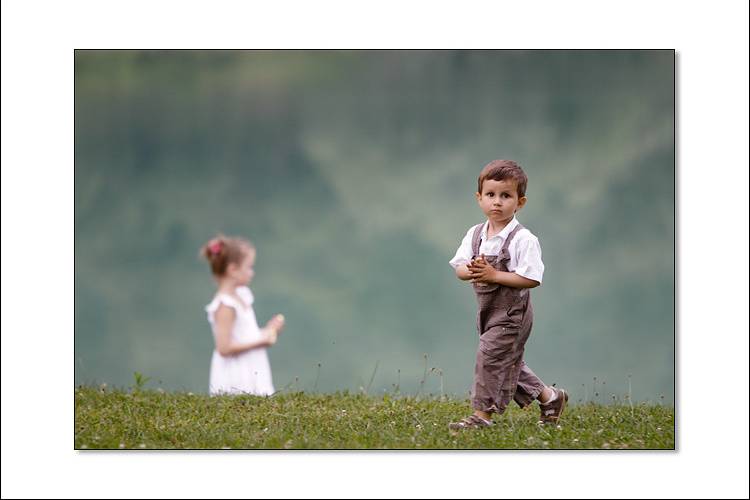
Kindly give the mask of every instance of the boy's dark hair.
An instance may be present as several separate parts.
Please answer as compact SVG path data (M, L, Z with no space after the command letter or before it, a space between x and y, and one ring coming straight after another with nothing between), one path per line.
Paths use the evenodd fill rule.
M515 161L499 159L491 162L484 166L478 178L478 193L482 193L483 184L486 179L499 181L507 179L512 179L516 181L517 185L518 198L525 196L528 179L522 169Z

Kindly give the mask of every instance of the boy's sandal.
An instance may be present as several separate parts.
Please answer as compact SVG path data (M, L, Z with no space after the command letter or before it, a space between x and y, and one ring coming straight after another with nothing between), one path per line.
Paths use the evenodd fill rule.
M560 389L553 387L557 398L548 404L540 404L540 409L541 413L539 423L544 424L556 424L559 420L561 415L565 408L569 397L568 392L564 389Z
M494 425L491 421L488 421L478 416L472 414L458 422L454 422L449 424L449 429L453 430L474 428L487 427Z

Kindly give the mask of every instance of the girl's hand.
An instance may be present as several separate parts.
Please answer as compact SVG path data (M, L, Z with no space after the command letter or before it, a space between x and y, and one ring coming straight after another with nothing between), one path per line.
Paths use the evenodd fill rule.
M275 344L278 338L279 332L283 329L285 322L284 316L281 314L277 314L267 323L263 330L267 342L269 346Z
M267 346L271 346L275 344L278 338L278 334L276 330L269 328L263 328L264 339Z
M285 322L285 317L281 314L277 314L272 318L267 323L266 327L274 330L278 333L283 329Z

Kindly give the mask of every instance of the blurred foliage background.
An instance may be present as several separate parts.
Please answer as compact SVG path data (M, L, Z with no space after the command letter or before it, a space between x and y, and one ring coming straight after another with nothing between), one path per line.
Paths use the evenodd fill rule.
M255 309L261 325L278 311L287 315L287 327L270 355L276 389L392 391L417 392L426 367L442 370L445 393L468 394L477 342L474 298L469 286L456 279L448 263L468 228L483 219L473 197L480 168L494 158L518 160L529 176L528 202L518 219L540 238L546 269L543 286L532 290L536 320L524 359L547 383L570 388L573 400L601 400L627 393L630 381L634 400L674 400L675 288L674 52L668 51L77 51L75 60L75 383L130 385L137 370L165 389L206 392L213 341L203 308L215 291L207 264L198 257L199 246L218 232L250 238L256 246ZM439 393L441 380L436 370L427 375L424 392Z

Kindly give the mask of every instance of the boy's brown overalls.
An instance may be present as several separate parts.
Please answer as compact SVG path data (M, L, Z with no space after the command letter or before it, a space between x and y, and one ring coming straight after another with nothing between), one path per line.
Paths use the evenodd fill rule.
M532 328L533 314L529 290L509 287L492 283L483 285L474 282L473 286L478 302L477 326L480 336L479 347L477 351L474 382L472 392L472 404L474 409L489 412L503 413L512 398L521 407L529 405L541 392L546 385L523 362L524 347ZM523 228L519 223L508 235L503 245L499 256L486 256L486 260L496 269L507 272L510 259L508 248L516 233ZM472 252L475 258L479 256L480 240L483 223L475 227L472 242Z

